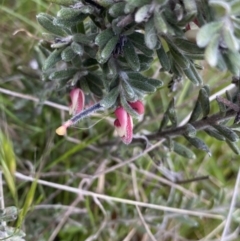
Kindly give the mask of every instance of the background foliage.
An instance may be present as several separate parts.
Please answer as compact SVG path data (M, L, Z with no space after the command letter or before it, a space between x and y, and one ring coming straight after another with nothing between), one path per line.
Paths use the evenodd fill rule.
M5 201L5 206L9 207L1 217L7 223L2 223L1 238L14 234L11 240L23 240L23 233L13 231L10 227L18 227L27 235L25 240L196 240L238 240L239 209L238 204L239 177L237 178L239 167L237 141L239 135L237 124L233 125L233 118L222 123L232 128L219 130L226 141L217 140L203 130L197 131L197 138L203 140L205 144L195 144L199 148L211 153L211 156L191 146L191 138L195 138L195 129L200 129L206 124L206 117L197 127L195 122L178 132L174 125L177 117L178 125L195 107L198 102L202 109L200 119L219 112L219 107L212 94L224 95L224 88L232 89L232 75L237 76L239 70L238 51L239 47L238 32L238 1L211 1L211 6L205 1L196 1L200 7L208 6L207 12L214 11L204 17L202 23L198 14L199 26L205 25L210 28L197 39L199 46L206 49L193 49L202 52L193 57L183 53L177 40L166 38L177 31L182 31L176 36L181 37L185 32L185 25L196 17L194 12L191 17L181 10L181 0L172 11L179 17L167 30L169 35L159 33L165 50L170 46L170 53L175 61L170 72L158 72L165 62L159 63L158 55L153 55L150 68L141 73L148 77L161 80L165 85L143 99L146 107L144 117L134 121L134 133L142 136L134 139L130 146L123 145L114 131L113 123L114 119L113 108L108 111L96 113L90 118L86 118L68 131L68 136L62 137L55 136L55 129L69 118L67 111L68 100L67 95L69 82L65 81L63 85L50 80L49 73L44 73L44 82L42 77L41 46L50 47L44 42L39 46L39 41L47 35L42 36L43 28L37 23L36 15L42 12L55 16L60 7L40 0L23 1L3 1L0 6L1 18L0 84L1 130L0 140L1 144L0 154L2 171L4 176L2 195ZM193 68L192 57L203 59L204 53L206 61L195 62L204 67L200 72L200 77L189 77L186 66ZM169 139L162 143L165 128L169 136L177 132L176 143ZM144 18L139 14L136 21L140 22L140 28L145 29L149 19ZM88 101L98 101L101 96L89 94ZM233 100L237 90L227 93L228 99ZM151 39L148 47L159 52L161 48L152 45ZM152 146L144 142L143 136L148 136ZM234 117L237 113L228 109L227 115ZM12 206L19 207L18 218L15 222L16 211ZM137 71L137 67L130 61L131 71ZM203 85L196 86L196 81L201 77ZM151 1L135 1L145 6ZM160 121L169 118L167 127ZM31 182L31 177L38 177L37 181ZM104 88L103 95L107 95L108 89ZM209 26L208 21L219 26ZM169 86L177 90L171 93ZM180 74L183 80L178 84ZM158 133L160 125L164 128ZM126 15L121 10L118 14ZM210 104L207 99L214 100Z

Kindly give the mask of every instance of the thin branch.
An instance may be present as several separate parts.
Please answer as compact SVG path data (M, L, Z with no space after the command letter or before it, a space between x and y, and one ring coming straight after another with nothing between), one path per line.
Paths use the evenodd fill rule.
M225 241L226 240L226 236L228 235L231 222L232 218L232 216L234 209L236 205L237 197L239 193L238 191L240 183L240 168L239 168L234 190L232 200L230 206L230 207L227 218L225 227L224 228L221 239L221 241Z
M213 115L194 122L190 124L197 130L203 130L207 128L212 125L216 124L221 121L227 120L235 116L236 114L237 113L233 110L228 110L225 115L224 117L222 113L213 114ZM155 133L153 134L146 135L146 137L150 140L158 140L169 137L176 137L181 135L186 134L186 125L175 128L164 130L165 131ZM135 142L139 142L138 138Z
M236 87L236 85L235 84L231 84L227 86L216 93L210 96L209 99L210 102L216 99L216 97L221 95L224 94L225 94L225 92L230 90ZM188 121L192 113L193 112L190 112L187 117L184 118L179 125L180 126L181 126L185 125Z
M50 182L32 177L23 175L23 174L16 172L15 175L18 179L32 182L35 181L39 184L62 190L69 192L75 193L79 195L94 197L105 200L117 202L132 205L137 205L139 206L158 210L171 212L181 214L190 215L199 217L203 217L217 219L223 220L224 216L219 214L215 214L208 211L208 212L201 210L196 211L192 210L182 209L170 207L148 203L140 202L132 200L114 197L112 196L101 194L96 193L78 188L76 188L69 186L59 184Z
M34 102L39 103L41 100L38 98L30 95L22 94L17 92L2 88L0 88L0 93L2 93L10 96L17 97L23 99L30 100ZM48 106L53 107L60 110L69 111L69 108L66 106L49 101L44 101L43 104Z
M138 205L136 205L136 208L140 219L148 235L152 241L157 241L151 231L144 218L140 209ZM131 169L132 177L133 187L134 193L136 200L140 201L140 197L138 188L136 174L135 170L133 166L133 164L131 164Z

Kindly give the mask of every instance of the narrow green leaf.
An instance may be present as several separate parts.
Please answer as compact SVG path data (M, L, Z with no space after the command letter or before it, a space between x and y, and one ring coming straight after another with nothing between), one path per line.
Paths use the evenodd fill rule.
M125 95L127 100L130 101L134 101L136 97L134 90L128 82L129 79L127 74L125 72L121 72L119 75L119 79L121 80L121 86L122 86L124 91L124 95Z
M161 47L156 50L157 55L159 60L161 64L161 65L165 71L169 71L171 67L169 58L164 49L162 45Z
M154 93L156 90L157 89L153 86L147 83L145 83L141 81L130 79L128 80L130 81L128 81L130 85L134 88L139 90L142 91L142 92L147 94L148 93Z
M54 71L51 75L50 73L49 79L54 80L60 80L60 81L65 79L69 79L73 77L73 75L78 71L74 68L67 68L69 69L65 69L58 71Z
M227 140L226 139L224 136L219 133L216 129L209 127L203 130L208 134L208 135L213 137L218 140L223 141Z
M190 123L196 121L199 117L201 115L202 111L201 105L199 100L197 100L194 108L192 112L191 116L189 120Z
M127 40L127 41L124 45L123 49L124 53L124 56L131 69L135 71L139 71L140 67L140 64L138 56L131 41Z
M172 99L169 103L166 113L168 115L169 119L171 122L174 128L175 127L176 127L178 122L177 119L177 117L175 107L175 98L172 98Z
M199 92L199 97L198 99L200 102L203 115L203 117L205 117L209 114L210 110L210 105L209 96L207 92L204 88L201 88Z
M61 54L63 50L63 48L59 48L61 49L55 49L48 57L45 61L43 67L43 71L45 71L52 67L58 62L61 60Z
M238 141L239 139L238 135L232 130L230 128L223 125L212 125L216 130L229 140L229 141L234 142Z
M231 149L236 155L240 155L240 150L237 144L237 143L229 141L230 140L226 140L226 142Z
M51 33L56 34L54 35L62 36L66 35L65 31L61 28L53 24L53 22L54 18L50 15L45 13L41 13L36 16L38 21L41 26L45 28L45 29Z
M211 156L211 153L207 145L200 139L196 137L192 138L187 136L188 135L184 135L184 136L188 141L191 144L195 147L200 150L202 150L208 153L209 156Z
M186 76L193 84L197 85L201 85L202 83L203 82L201 77L195 67L193 63L190 63L190 64L189 68L185 69L183 69L183 71Z
M188 159L196 159L196 156L190 149L183 145L174 141L173 144L173 151L179 155L180 155Z

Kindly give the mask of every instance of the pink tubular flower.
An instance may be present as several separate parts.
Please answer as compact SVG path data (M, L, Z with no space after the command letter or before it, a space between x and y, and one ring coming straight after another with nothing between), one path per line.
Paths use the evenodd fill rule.
M133 123L132 118L123 107L118 107L115 111L115 115L117 119L114 121L114 125L116 130L118 134L121 138L124 143L128 145L129 144L131 143L133 135Z
M129 102L129 104L137 113L141 115L142 114L144 113L145 109L143 103L139 100L135 101L137 102Z
M71 115L75 115L82 111L84 107L85 102L85 98L84 93L81 89L77 88L75 88L70 91L70 100L71 100L69 108L69 112Z

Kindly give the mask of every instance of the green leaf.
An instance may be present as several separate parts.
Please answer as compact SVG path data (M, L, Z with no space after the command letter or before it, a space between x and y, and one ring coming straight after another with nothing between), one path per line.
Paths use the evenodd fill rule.
M135 47L141 51L141 52L147 56L152 56L154 52L146 46L144 38L144 34L137 32L135 32L128 36L128 39L130 39Z
M161 65L165 71L169 71L171 67L170 61L169 58L164 49L162 45L161 47L156 50L157 55L159 60L161 64Z
M190 65L190 63L188 59L180 52L179 52L177 48L171 44L169 44L169 48L170 52L172 55L175 63L179 65L178 66L184 70L184 69L188 69Z
M70 62L76 55L76 54L71 47L72 46L70 46L66 47L61 53L61 56L62 60L66 62Z
M232 1L230 2L231 8L231 14L234 15L238 15L240 11L240 2L237 0Z
M112 89L100 102L101 105L104 106L105 109L107 109L114 105L116 101L119 94L119 90L118 87L116 87Z
M196 43L194 43L191 41L184 39L181 37L176 37L172 38L173 42L182 52L186 53L199 55L204 53L204 49L197 46Z
M66 35L65 31L61 28L53 24L53 22L54 18L50 15L45 13L41 13L36 16L36 17L40 25L45 28L45 29L51 33L56 34L54 35L62 36Z
M139 118L140 115L130 106L125 96L123 95L122 94L120 100L121 104L124 108L131 116L135 118Z
M96 36L95 40L95 44L96 44L102 49L107 43L114 35L114 33L112 29L110 28L104 30Z
M184 136L188 141L191 144L195 147L200 150L202 150L208 153L209 156L211 156L211 153L207 145L200 139L196 137L192 138L185 135Z
M215 34L210 41L205 51L205 58L209 64L210 66L215 67L217 65L219 52L218 48L219 48L220 35L219 34Z
M8 207L7 207L3 209L0 210L1 211L0 214L0 221L3 222L7 222L16 220L18 215L18 209L14 206L10 206Z
M63 48L59 49L55 49L48 57L45 61L43 67L43 71L45 71L52 67L58 62L61 60L61 54L63 50Z
M64 7L60 9L57 14L57 18L59 18L63 20L72 21L73 21L81 15L81 11L80 9L66 8Z
M147 22L145 24L145 34L144 36L146 45L149 49L153 49L157 46L158 40L157 32L156 31L154 25L154 19L152 18Z
M226 52L222 52L222 56L227 67L229 71L233 74L237 76L239 76L240 64L240 54L237 52L233 52L229 50Z
M213 36L219 32L223 25L222 22L212 22L210 23L209 23L200 28L199 33L198 31L196 38L198 47L206 47L211 40Z
M131 69L135 71L139 71L140 67L140 64L138 56L131 41L127 40L125 44L124 45L123 49L124 53L124 56Z
M223 125L212 125L212 127L213 127L218 131L227 139L232 142L235 142L239 140L239 138L237 134L232 130L230 128Z
M172 98L172 99L169 103L166 113L168 115L169 119L171 122L174 128L175 127L176 127L178 122L177 119L177 117L175 107L175 98Z
M179 155L189 159L196 159L196 156L190 149L183 145L174 141L173 144L173 151Z
M100 63L102 63L102 64L106 62L109 58L115 48L118 41L119 40L119 36L118 35L113 37L108 41L108 42L103 49L100 54L100 59L101 57Z
M231 9L230 4L225 1L219 0L211 0L209 3L209 4L214 10L216 17L220 18L226 16L226 15L230 15L231 11Z
M134 88L139 90L143 93L153 93L157 90L156 89L155 87L151 85L146 82L144 82L132 79L128 79L130 80L128 81L130 85Z
M151 57L149 57L143 54L138 54L138 56L140 64L140 69L139 71L141 72L146 70L150 68L153 61L153 58Z
M139 23L149 21L147 20L151 17L152 11L151 13L152 5L150 4L146 4L148 5L145 5L139 8L135 14L135 22Z
M165 20L163 15L162 12L159 7L155 7L154 12L154 25L158 33L162 33L166 34L168 31L168 27Z
M128 82L129 79L127 74L124 72L120 72L119 74L119 78L121 81L121 86L122 86L124 91L124 95L125 95L127 100L132 102L136 100L136 96L134 90Z
M45 0L48 2L54 3L65 6L69 6L74 4L80 1L76 0Z
M226 45L231 51L235 52L239 50L239 41L234 35L234 29L233 31L232 27L228 26L224 26L222 29L222 35Z
M195 67L193 63L190 62L190 67L186 69L183 69L183 71L186 76L193 84L197 85L201 85L202 83L203 82L201 77Z
M235 154L240 155L240 150L238 146L235 142L232 142L228 140L226 140L226 142L231 149Z
M118 2L114 4L109 8L109 10L108 11L111 16L116 18L120 16L125 15L124 10L126 3L124 2Z
M199 97L198 99L200 102L203 115L203 117L209 116L208 115L210 111L210 105L209 96L207 92L204 88L201 88L199 92Z
M207 128L203 130L208 134L208 135L213 137L217 139L217 140L224 141L227 139L222 135L215 129L210 127Z
M74 68L70 68L62 70L58 71L54 71L51 75L50 73L49 79L54 80L60 80L60 81L65 79L69 79L78 71Z
M164 83L160 80L149 78L146 77L139 73L135 72L128 72L129 81L135 80L136 81L141 82L145 84L151 85L155 88L161 87L163 84Z
M75 42L86 45L90 45L93 44L94 40L96 36L95 34L89 35L84 34L80 33L76 33L78 34L74 34L72 40Z
M201 114L202 112L202 110L201 105L199 100L197 100L191 115L189 121L189 122L193 122L197 120Z
M74 53L76 53L78 55L82 56L84 54L84 50L82 46L79 44L75 42L72 42L71 47Z
M167 125L169 121L169 117L167 113L165 112L163 117L159 128L159 132L161 132Z

